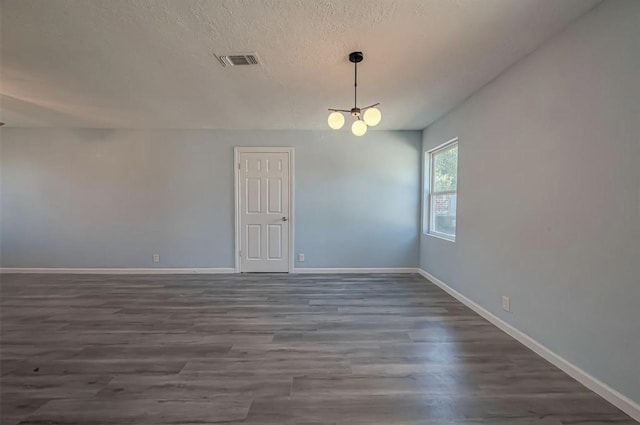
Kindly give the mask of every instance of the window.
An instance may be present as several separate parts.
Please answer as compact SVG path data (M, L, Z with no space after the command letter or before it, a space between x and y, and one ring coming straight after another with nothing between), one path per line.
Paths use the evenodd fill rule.
M425 184L425 218L424 222L426 233L451 240L455 240L456 232L457 184L458 142L456 138L426 153L425 162L425 176L429 177Z

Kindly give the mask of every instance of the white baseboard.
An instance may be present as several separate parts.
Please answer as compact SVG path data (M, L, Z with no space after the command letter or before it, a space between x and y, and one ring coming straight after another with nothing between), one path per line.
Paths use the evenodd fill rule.
M0 273L9 274L24 274L28 273L45 274L224 274L239 273L234 267L228 268L0 268ZM335 274L342 273L346 274L361 273L418 273L418 268L294 268L292 273L311 274Z
M636 420L640 422L640 405L565 359L528 335L509 324L429 273L422 269L418 269L418 273L434 284L439 287L486 319L494 325L533 351L606 400Z
M0 273L9 274L23 274L27 273L46 274L224 274L239 273L234 267L228 268L0 268ZM335 274L342 273L346 274L361 273L418 273L418 268L295 268L292 273Z
M342 273L346 274L361 273L405 273L403 274L412 273L418 273L418 268L295 268L293 272L296 273L311 274L335 274Z
M235 268L0 268L0 273L10 273L15 274L20 273L57 274L221 274L236 273Z

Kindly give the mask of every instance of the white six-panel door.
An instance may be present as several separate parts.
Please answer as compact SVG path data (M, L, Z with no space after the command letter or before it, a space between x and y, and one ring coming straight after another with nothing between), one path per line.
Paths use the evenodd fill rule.
M248 152L239 147L236 154L239 160L238 171L239 244L240 272L288 272L290 264L290 186L290 151L274 151L274 147L262 153L253 149Z

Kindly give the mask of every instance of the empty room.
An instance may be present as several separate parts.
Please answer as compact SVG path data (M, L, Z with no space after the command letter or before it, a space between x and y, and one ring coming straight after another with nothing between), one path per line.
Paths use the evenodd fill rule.
M640 0L0 0L0 425L446 425L627 425L640 423Z

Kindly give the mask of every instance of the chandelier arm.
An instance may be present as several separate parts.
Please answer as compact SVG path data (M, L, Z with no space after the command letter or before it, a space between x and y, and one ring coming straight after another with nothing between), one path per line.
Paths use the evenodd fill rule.
M362 111L363 109L363 111L370 108L380 105L380 102L374 104L361 108Z
M340 112L350 113L351 112L350 110L340 109L328 108L329 111Z

